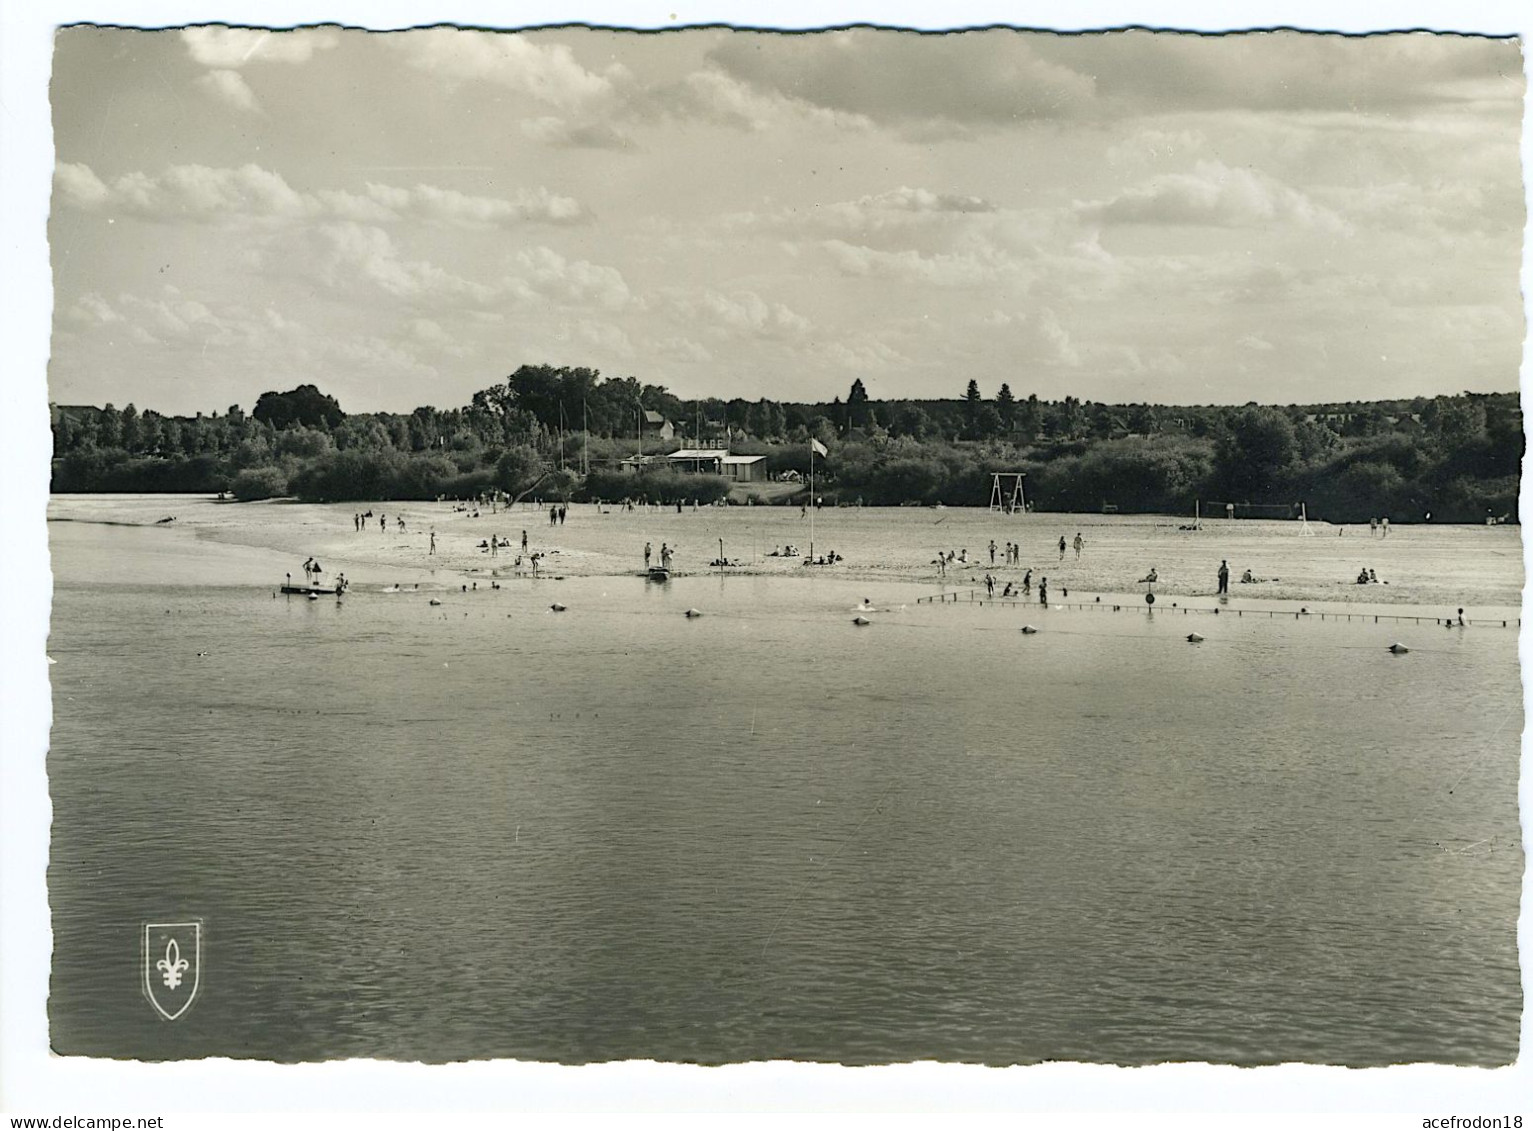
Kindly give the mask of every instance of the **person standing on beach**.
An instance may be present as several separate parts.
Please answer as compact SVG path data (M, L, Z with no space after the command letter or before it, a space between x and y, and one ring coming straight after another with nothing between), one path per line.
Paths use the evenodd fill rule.
M1025 597L1030 596L1032 587L1032 572L1030 568L1023 577L1022 584L1022 595Z
M1059 557L1062 562L1064 559L1067 548L1067 543L1065 537L1062 535L1058 543Z
M644 546L644 561L646 569L650 568L652 553L652 543L646 542Z
M1370 531L1370 536L1372 537L1376 536L1378 522L1377 518L1371 516L1369 521Z
M1390 528L1390 521L1387 515L1380 519L1381 536L1387 538Z
M527 552L528 546L528 536L527 531L523 528L521 535L521 548L524 554Z
M430 533L430 537L429 554L436 554L436 536L433 529Z
M498 556L499 535L495 533L490 540L490 550L492 557Z
M1084 544L1083 538L1080 532L1077 532L1073 541L1073 546L1076 560L1080 559Z
M994 596L994 589L995 581L992 575L987 573L985 577L985 583L987 590L987 596L992 597Z
M1044 577L1040 579L1039 590L1040 604L1047 607L1048 599L1047 578Z
M997 546L993 538L991 539L988 546L990 563L993 567L995 561Z
M1227 560L1222 560L1217 574L1218 582L1218 594L1223 595L1228 595L1229 575Z

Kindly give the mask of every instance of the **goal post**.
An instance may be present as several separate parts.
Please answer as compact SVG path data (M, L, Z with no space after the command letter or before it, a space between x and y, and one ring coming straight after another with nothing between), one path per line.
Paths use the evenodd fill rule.
M1278 504L1239 502L1200 501L1196 503L1201 519L1236 519L1292 520L1301 517L1303 504Z

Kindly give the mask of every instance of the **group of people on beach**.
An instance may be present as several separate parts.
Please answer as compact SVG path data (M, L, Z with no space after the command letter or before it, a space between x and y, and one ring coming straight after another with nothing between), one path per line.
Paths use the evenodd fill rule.
M371 510L366 512L353 514L354 530L361 532L365 530L374 516ZM378 518L378 526L381 532L386 532L388 527L386 515L379 513ZM397 530L401 533L406 533L406 522L402 516L396 516Z

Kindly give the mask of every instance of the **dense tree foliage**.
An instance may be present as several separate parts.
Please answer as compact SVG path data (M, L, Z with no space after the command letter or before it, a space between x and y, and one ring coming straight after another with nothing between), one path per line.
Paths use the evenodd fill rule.
M175 418L130 406L53 406L54 491L230 492L242 500L291 495L316 500L465 497L496 489L515 497L714 501L729 492L728 480L677 473L632 459L702 442L721 442L736 452L765 455L768 476L790 481L808 474L811 438L831 449L816 465L817 490L829 500L884 505L925 504L986 505L993 471L1025 471L1028 496L1039 509L1189 513L1195 502L1306 503L1310 517L1352 522L1387 513L1395 521L1481 521L1488 515L1514 515L1525 439L1516 394L1486 394L1311 406L1159 406L1020 399L1004 381L990 400L970 378L961 398L874 401L860 380L828 404L709 398L688 401L632 377L604 378L591 369L532 365L477 393L461 408L420 407L408 414L347 413L313 385L263 394L253 410ZM666 441L646 412L672 423L676 437Z

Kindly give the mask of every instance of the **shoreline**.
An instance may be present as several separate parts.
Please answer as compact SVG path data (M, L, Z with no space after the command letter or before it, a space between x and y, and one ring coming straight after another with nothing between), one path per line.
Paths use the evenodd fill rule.
M292 555L295 569L306 556L343 564L354 585L371 586L450 575L456 584L491 578L507 583L531 578L528 555L541 553L540 578L643 577L643 544L674 549L673 578L830 578L863 584L895 583L930 587L931 592L983 591L987 572L996 579L995 599L1032 569L1034 589L1044 576L1058 602L1068 601L1064 591L1113 604L1144 601L1137 579L1153 564L1161 575L1154 592L1164 601L1216 600L1214 574L1221 558L1231 561L1230 604L1248 608L1295 601L1355 607L1488 608L1520 611L1523 576L1520 527L1416 526L1371 539L1367 528L1317 527L1316 536L1301 538L1295 524L1241 520L1185 531L1174 516L1001 515L979 508L838 508L817 512L813 545L816 556L835 551L843 559L832 566L805 565L805 556L777 557L769 551L791 544L807 556L811 537L808 519L789 507L711 507L625 511L614 506L571 503L565 524L549 524L546 509L456 510L453 502L345 504L219 501L206 496L52 495L47 520L190 530L201 540ZM1001 550L992 566L987 543L1013 540L1023 548L1021 563L1007 567ZM966 549L968 562L938 574L934 555L945 546ZM1059 558L1057 538L1085 531L1086 554ZM1360 567L1376 560L1383 582L1361 587L1352 580ZM1506 578L1467 567L1489 555L1506 561ZM389 529L357 529L354 515L370 512L372 524L385 515ZM1245 585L1237 580L1246 563L1267 582ZM480 548L493 536L512 542L494 555ZM721 542L729 567L717 567Z

